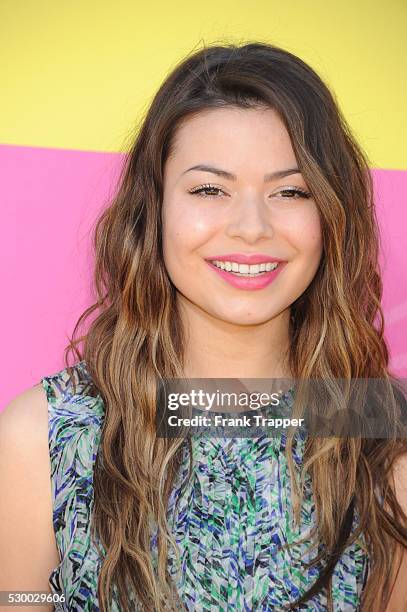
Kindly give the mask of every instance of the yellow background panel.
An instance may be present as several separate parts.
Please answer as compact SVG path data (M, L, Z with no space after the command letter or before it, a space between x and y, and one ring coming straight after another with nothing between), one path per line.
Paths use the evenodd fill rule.
M219 0L159 2L141 2L137 0L0 0L0 52L1 84L0 143L101 151L123 151L134 126L167 73L186 54L206 44L229 42L267 41L290 50L312 65L334 90L347 119L375 167L407 169L407 35L407 0L338 0Z

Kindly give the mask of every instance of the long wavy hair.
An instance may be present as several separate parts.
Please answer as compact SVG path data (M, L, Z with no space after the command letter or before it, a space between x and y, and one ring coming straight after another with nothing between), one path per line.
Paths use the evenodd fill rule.
M85 362L105 406L103 429L94 470L94 499L92 533L97 535L105 551L97 588L101 612L109 610L114 595L123 611L131 610L132 592L142 609L158 611L181 608L167 569L169 547L175 546L166 521L166 506L179 464L184 440L158 438L155 425L157 380L183 377L184 337L177 305L177 292L166 271L162 254L161 215L164 165L172 151L176 131L184 120L204 110L231 106L242 108L270 107L279 113L289 133L298 164L319 210L323 237L323 255L317 273L305 292L291 305L289 365L295 379L379 378L392 383L381 308L382 284L378 263L379 237L368 159L355 141L331 93L316 72L295 55L267 43L255 42L240 45L230 44L207 46L186 56L167 77L153 99L125 159L116 194L97 220L94 230L96 302L79 317L64 355L69 368L68 353ZM330 603L330 583L334 567L345 547L356 538L350 527L355 511L370 561L368 579L364 589L364 609L383 610L392 590L394 554L407 544L406 517L396 499L390 473L396 457L407 450L405 440L395 435L376 439L357 437L317 437L307 440L302 471L310 474L317 517L315 540L323 545L323 569L312 587L291 608L325 589ZM303 491L288 443L288 461L295 482L296 516ZM397 406L390 402L381 408L392 419L398 420ZM151 555L152 529L157 535L157 557ZM80 336L79 328L94 313L87 332Z

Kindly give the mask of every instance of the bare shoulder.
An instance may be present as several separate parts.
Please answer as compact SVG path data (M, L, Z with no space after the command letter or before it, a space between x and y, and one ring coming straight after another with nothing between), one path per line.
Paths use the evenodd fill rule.
M0 500L0 590L48 590L48 578L51 571L59 562L52 522L51 470L48 443L48 405L45 391L40 383L23 391L12 400L0 414L0 489L2 493Z
M43 476L42 480L45 484L45 476L48 472L49 457L48 444L48 406L46 394L41 383L23 391L12 400L0 414L0 465L2 478L10 478L11 473L21 483L27 484L27 476L37 478L35 474L31 474L35 470L39 470L39 475Z
M26 442L33 441L37 438L42 438L44 430L48 428L48 407L46 393L41 383L36 385L23 391L13 399L10 402L0 414L0 435L4 443L12 443L13 439L24 438Z
M398 545L394 557L394 565L393 567L394 581L390 600L386 608L386 612L402 612L406 609L404 604L407 600L407 548ZM394 490L397 499L404 513L407 518L407 453L403 453L395 461L392 467L391 474L391 479L393 482ZM407 530L407 520L403 525Z
M392 475L394 484L394 488L397 499L407 517L407 453L402 453L395 461L392 468Z

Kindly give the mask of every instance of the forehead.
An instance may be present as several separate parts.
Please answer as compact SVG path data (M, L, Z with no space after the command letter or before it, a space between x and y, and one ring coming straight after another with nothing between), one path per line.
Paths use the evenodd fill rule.
M167 165L171 168L180 168L186 164L190 166L194 163L213 162L222 162L225 167L238 169L243 164L249 167L253 164L267 167L267 171L273 170L273 166L280 167L286 163L295 163L295 157L290 138L284 123L276 111L270 108L256 108L244 109L230 106L226 108L204 110L192 116L185 118L176 130L172 141L171 154L167 161Z

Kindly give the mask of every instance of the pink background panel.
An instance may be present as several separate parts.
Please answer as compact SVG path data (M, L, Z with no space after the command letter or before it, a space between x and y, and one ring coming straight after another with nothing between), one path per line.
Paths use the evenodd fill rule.
M16 146L0 146L0 180L1 198L0 217L2 232L0 244L0 270L2 281L2 298L0 304L1 347L0 366L0 411L18 393L39 382L41 377L56 372L63 367L63 349L78 317L92 301L91 279L92 261L90 233L100 211L108 202L114 193L123 155L117 154ZM374 174L378 214L382 233L382 248L381 259L384 281L384 306L386 318L386 335L391 351L391 367L396 374L407 377L407 276L407 255L404 231L407 225L407 171L376 170Z

